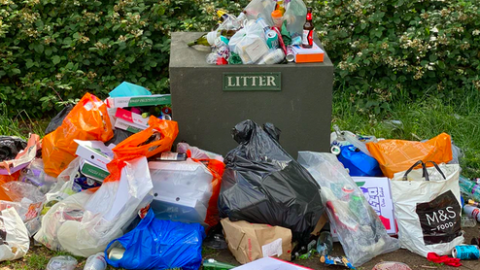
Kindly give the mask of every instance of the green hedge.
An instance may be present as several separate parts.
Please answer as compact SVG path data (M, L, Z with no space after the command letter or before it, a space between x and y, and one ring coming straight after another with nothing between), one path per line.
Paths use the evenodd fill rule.
M427 1L405 0L331 0L327 1L315 1L316 27L329 54L336 66L336 79L337 89L348 92L357 109L367 111L374 109L376 113L383 109L389 109L388 102L395 100L406 100L422 98L426 95L432 95L442 98L462 98L470 91L480 91L480 5L478 0L431 0Z
M15 115L22 108L35 115L51 110L58 101L67 102L81 96L86 90L103 97L122 81L128 81L142 85L157 93L168 92L168 66L170 46L170 31L209 31L215 24L213 18L216 7L227 7L232 10L239 11L240 3L234 4L230 0L216 1L213 5L210 1L192 0L177 1L173 0L123 0L119 1L97 0L29 0L23 1L9 0L0 0L0 91L6 95L5 102L11 115Z
M28 0L22 1L0 0L0 91L4 96L10 115L15 115L21 109L27 109L29 113L36 115L54 110L54 105L61 101L67 102L79 97L87 90L104 98L108 92L124 80L143 85L156 93L168 92L168 67L170 44L169 38L172 31L209 31L215 24L214 16L216 8L226 8L236 14L250 1L210 0L124 0L120 1L76 0ZM465 91L480 89L479 67L480 51L480 12L477 1L349 0L334 0L330 1L305 1L314 7L314 15L317 31L336 67L336 88L350 93L351 99L362 111L388 109L388 102L395 99L422 97L425 93L445 96L460 95Z

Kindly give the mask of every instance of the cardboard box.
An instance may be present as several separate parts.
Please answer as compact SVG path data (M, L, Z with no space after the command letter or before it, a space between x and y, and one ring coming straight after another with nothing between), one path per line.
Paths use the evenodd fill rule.
M115 123L114 127L120 129L128 131L133 133L137 133L145 129L134 125L134 124L119 118L117 118L115 122Z
M79 156L93 164L107 171L107 164L112 161L113 157L113 151L104 145L104 143L100 141L89 141L73 140L79 145L75 154Z
M110 175L109 171L99 167L88 161L84 160L83 160L80 167L80 170L82 174L90 178L103 182L104 179L109 175Z
M313 270L313 269L302 266L289 262L284 261L271 257L266 257L261 259L260 259L241 266L233 268L235 270Z
M291 243L292 239L292 234L290 229L285 228L278 226L272 226L264 224L255 224L242 221L233 222L226 218L221 220L229 250L241 264L244 264L262 258L276 256L284 260L291 260L291 255L292 247Z
M149 95L129 97L108 97L106 100L107 106L110 108L116 107L119 108L130 107L151 106L164 105L171 104L171 98L170 94L158 94L156 95Z
M397 234L398 232L395 219L393 202L391 194L390 181L387 177L352 177L352 178L360 189L362 190L363 194L371 206L375 211L384 225L386 229L388 234ZM332 225L331 227L332 235L335 239L337 236L336 232Z
M149 125L148 126L149 117L145 118L141 115L121 108L117 108L115 115L116 118L117 116L117 119L121 119L137 127L142 129L146 129Z
M306 49L298 45L293 46L293 51L295 58L295 62L298 63L306 63L319 62L323 62L325 53L314 41L312 48L308 49Z

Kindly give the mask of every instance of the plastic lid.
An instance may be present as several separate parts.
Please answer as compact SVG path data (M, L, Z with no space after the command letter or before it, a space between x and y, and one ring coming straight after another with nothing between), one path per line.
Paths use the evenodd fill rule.
M283 15L281 10L274 10L271 14L272 18L281 18Z

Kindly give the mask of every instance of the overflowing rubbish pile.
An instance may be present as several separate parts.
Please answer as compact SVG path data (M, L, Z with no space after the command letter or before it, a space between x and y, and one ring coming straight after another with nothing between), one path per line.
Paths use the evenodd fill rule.
M224 10L217 10L219 22L215 29L188 44L189 47L211 49L211 53L206 58L207 63L212 65L265 64L277 64L285 62L307 63L312 62L323 62L324 52L314 41L314 26L312 20L312 9L305 6L303 0L252 0L237 17Z
M170 107L170 95L154 95L143 87L125 82L111 92L106 101L88 93L74 106L67 107L51 120L43 139L33 134L26 140L10 136L0 136L0 209L2 252L0 256L1 261L20 259L28 252L31 238L52 250L65 251L75 256L88 258L84 269L105 269L108 265L130 269L263 269L274 266L284 269L306 269L293 262L319 255L319 265L340 265L353 270L379 255L403 248L434 261L458 267L463 259L479 259L479 239L472 239L472 245L466 245L462 227L475 226L480 219L480 184L461 176L460 160L463 154L446 133L422 142L382 139L371 136L361 136L335 127L331 135L331 153L301 151L297 161L280 146L281 130L269 122L261 126L250 120L241 121L232 129L232 138L239 144L224 156L185 143L174 143L179 131ZM237 266L202 257L202 247L229 250L241 266ZM51 259L46 269L75 269L79 262L71 256L59 256ZM407 265L395 262L382 262L373 269L389 269L394 266L409 269ZM346 255L333 253L333 241L339 241Z

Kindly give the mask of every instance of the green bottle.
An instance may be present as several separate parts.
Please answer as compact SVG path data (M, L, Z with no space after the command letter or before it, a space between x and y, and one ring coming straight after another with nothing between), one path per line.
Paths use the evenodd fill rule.
M227 270L235 268L236 266L216 261L215 259L205 259L203 263L203 270Z
M229 40L236 32L236 30L221 30L219 31L213 31L205 34L196 40L188 43L188 47L191 47L195 45L207 46L210 47L214 45L215 41L216 38L220 36L224 36L228 38Z

